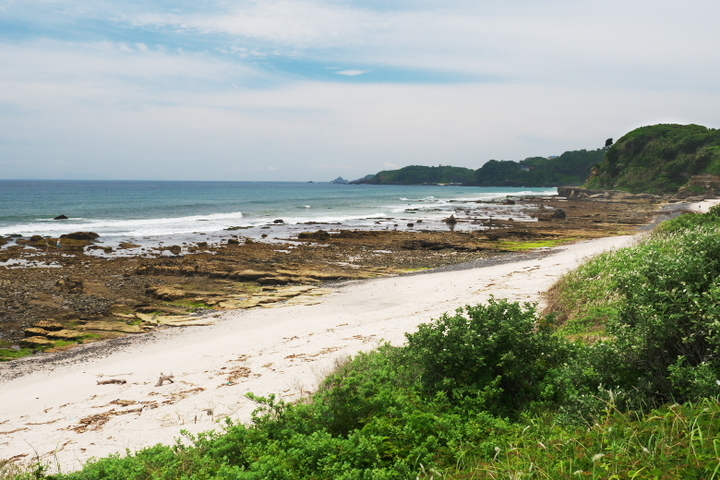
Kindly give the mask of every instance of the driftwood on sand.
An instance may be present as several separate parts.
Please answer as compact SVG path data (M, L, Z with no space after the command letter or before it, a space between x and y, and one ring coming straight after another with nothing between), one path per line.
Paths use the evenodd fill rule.
M107 380L98 380L97 383L98 385L119 384L126 384L127 382L126 380L122 379L109 379Z
M166 375L161 372L158 382L155 385L155 387L159 387L163 385L166 380L170 383L174 383L173 379L174 375L172 373L168 375Z

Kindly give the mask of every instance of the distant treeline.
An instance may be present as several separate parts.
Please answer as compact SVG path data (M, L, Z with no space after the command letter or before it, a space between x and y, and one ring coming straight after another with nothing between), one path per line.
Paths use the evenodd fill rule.
M606 150L582 150L565 152L561 156L552 158L534 157L520 161L490 160L477 170L460 167L446 166L422 166L414 165L395 170L382 171L350 183L408 185L439 184L454 184L478 186L509 186L542 187L584 184L594 166L598 165L602 160Z

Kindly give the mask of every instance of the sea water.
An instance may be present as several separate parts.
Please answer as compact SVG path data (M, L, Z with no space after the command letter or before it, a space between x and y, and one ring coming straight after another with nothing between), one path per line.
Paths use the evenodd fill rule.
M526 188L439 186L350 185L323 183L271 182L128 181L72 181L0 180L0 235L45 236L56 237L69 232L90 231L100 234L100 241L111 246L123 242L148 243L211 240L217 236L241 230L244 236L260 236L260 229L278 228L281 219L284 226L333 225L348 228L387 228L395 222L425 220L427 225L465 209L476 209L480 204L510 196L556 194L555 188ZM506 207L485 205L488 216L513 215ZM68 220L53 220L60 215L68 216ZM518 209L516 217L522 216Z

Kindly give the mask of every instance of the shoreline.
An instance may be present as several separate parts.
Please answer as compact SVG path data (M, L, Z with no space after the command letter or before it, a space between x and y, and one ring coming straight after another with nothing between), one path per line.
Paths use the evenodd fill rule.
M103 358L111 355L115 352L145 344L162 342L163 336L172 335L179 331L172 329L158 329L139 334L125 336L76 346L70 349L51 352L39 353L35 355L21 358L8 362L0 363L0 388L5 383L30 374L39 367L46 371L50 371L80 362L90 358ZM549 254L546 250L534 250L536 251L515 252L470 262L443 266L432 269L398 274L397 278L425 275L432 275L436 273L489 268L516 262L533 260ZM366 282L370 282L374 279L350 280L328 284L326 288L339 291ZM198 316L198 318L217 317L218 313L207 312ZM194 328L191 326L183 328Z
M390 277L351 283L337 288L315 305L275 309L227 311L215 326L194 327L151 334L151 341L129 343L101 358L84 358L82 362L57 365L53 370L33 371L2 383L0 402L4 406L0 423L0 450L5 458L31 461L36 450L43 460L65 472L79 468L87 459L174 441L183 429L194 433L221 428L214 421L227 416L247 422L255 405L243 395L249 391L261 396L276 393L289 402L307 396L338 361L357 352L374 348L382 341L401 344L407 331L464 305L482 302L492 295L514 301L535 301L560 275L580 263L588 256L633 242L633 235L597 239L551 249L534 258L471 269L429 273L424 275ZM175 383L155 387L159 375L173 372ZM125 383L99 385L102 380L125 380Z
M524 253L510 252L498 257L447 266L434 270L380 278L346 281L325 286L331 291L311 304L258 309L211 312L214 325L161 330L82 346L78 348L0 365L0 402L4 407L0 415L0 459L34 461L36 452L52 469L66 472L80 468L87 459L175 441L184 429L192 433L222 429L215 421L227 417L247 422L256 405L243 395L249 391L261 396L275 393L292 402L309 395L336 363L360 351L373 349L382 341L401 344L405 333L461 306L483 302L492 295L514 301L539 302L542 294L563 274L599 252L631 244L637 235L607 236ZM161 374L174 374L174 383L155 386ZM702 209L708 202L677 207L677 209ZM98 384L109 379L118 383Z
M166 325L189 325L201 322L195 314L205 311L222 311L237 308L262 308L287 304L312 303L325 292L323 285L338 281L396 275L408 272L485 260L489 258L586 239L628 233L645 224L656 214L657 201L590 201L557 197L528 197L514 201L502 201L534 220L529 222L506 218L484 218L466 210L456 212L453 223L437 220L388 228L381 225L372 230L353 230L341 225L329 231L316 226L306 231L300 225L292 238L273 238L269 242L229 236L222 245L166 246L149 254L116 258L104 258L91 253L103 250L88 239L62 240L62 250L55 251L55 242L41 237L14 248L15 255L32 254L40 263L33 268L0 268L0 289L4 291L0 321L0 360L26 355L38 350L71 348L75 344L142 333ZM5 248L0 254L7 260L9 248ZM48 263L61 268L41 268Z

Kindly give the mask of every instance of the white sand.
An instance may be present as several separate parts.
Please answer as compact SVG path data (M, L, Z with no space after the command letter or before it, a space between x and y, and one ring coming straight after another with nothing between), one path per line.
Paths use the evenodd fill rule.
M690 210L697 213L707 213L710 208L716 205L720 204L720 199L707 199L701 202L691 203L686 206Z
M66 472L80 468L88 458L139 449L159 443L173 443L183 429L193 432L222 429L215 421L227 416L246 421L256 405L244 396L248 391L261 395L277 393L289 401L311 392L337 359L374 347L383 339L401 345L405 332L413 331L417 326L461 306L485 301L491 296L535 303L560 275L574 268L586 258L606 250L631 244L633 236L598 239L548 250L541 258L484 268L381 279L353 283L336 289L315 305L225 312L214 326L189 327L153 334L151 341L114 352L107 357L32 373L0 385L0 460L14 457L32 461L37 453L55 469ZM113 410L115 414L103 426L80 433L72 429L85 418ZM154 387L161 372L175 374L175 383ZM97 385L97 380L126 379L126 384ZM232 383L227 381L232 372L241 375Z

